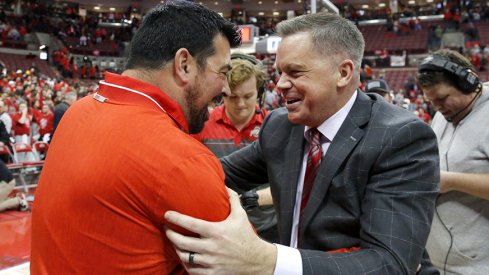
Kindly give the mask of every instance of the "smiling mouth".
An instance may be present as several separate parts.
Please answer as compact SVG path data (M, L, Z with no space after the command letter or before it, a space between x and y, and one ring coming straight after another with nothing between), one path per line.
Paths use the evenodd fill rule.
M286 102L287 104L291 104L301 101L300 99L293 99L291 100L287 100Z

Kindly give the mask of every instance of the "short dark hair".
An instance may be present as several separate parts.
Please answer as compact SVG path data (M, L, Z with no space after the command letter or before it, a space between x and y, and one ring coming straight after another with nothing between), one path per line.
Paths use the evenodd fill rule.
M417 77L419 86L427 88L428 87L432 87L439 84L443 83L455 87L459 87L456 82L458 79L454 77L451 73L442 69L438 70L425 70L418 72ZM440 57L450 61L470 70L476 72L475 67L471 64L469 60L459 53L455 51L448 49L442 49L437 51L430 56L435 57Z
M204 67L206 59L216 52L213 43L213 39L219 34L223 35L229 42L231 47L238 47L241 43L241 37L239 29L236 25L228 21L215 12L199 4L183 0L170 0L157 6L148 12L144 18L140 27L132 39L128 60L126 65L126 69L131 69L140 68L152 70L160 69L164 67L168 61L172 60L178 49L185 48L195 57L200 68Z

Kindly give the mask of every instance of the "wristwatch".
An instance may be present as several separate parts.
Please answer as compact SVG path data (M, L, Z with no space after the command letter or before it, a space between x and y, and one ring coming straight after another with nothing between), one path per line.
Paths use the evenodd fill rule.
M241 194L240 198L242 206L246 211L248 211L254 208L259 206L258 201L259 196L258 195L256 191L256 189L252 189Z

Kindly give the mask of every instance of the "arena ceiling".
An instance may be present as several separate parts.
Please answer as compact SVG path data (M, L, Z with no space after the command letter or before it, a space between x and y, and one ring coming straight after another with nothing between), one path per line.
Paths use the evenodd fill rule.
M310 0L194 0L205 5L218 12L220 12L228 16L233 8L240 8L245 10L250 15L254 16L258 15L273 16L284 16L290 9L302 14L304 8L304 1L310 2ZM98 6L98 11L105 12L109 12L110 8L117 11L125 11L130 6L140 7L143 12L162 2L164 2L160 0L85 0L83 1L69 1L80 3L80 7L91 10ZM351 5L358 9L362 9L381 8L389 5L389 0L331 0L331 2L337 6ZM398 0L399 4L405 6L424 5L432 3L440 0Z

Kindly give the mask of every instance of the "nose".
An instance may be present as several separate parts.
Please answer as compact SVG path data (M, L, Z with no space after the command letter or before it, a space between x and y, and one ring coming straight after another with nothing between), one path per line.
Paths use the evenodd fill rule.
M441 102L437 100L431 100L430 102L436 110L440 110L440 109L442 106Z
M284 92L292 87L292 85L291 83L285 75L286 74L282 73L276 85L276 88L279 92L284 93Z
M243 98L239 98L238 101L238 106L241 107L245 106L246 104L245 103L245 99Z

